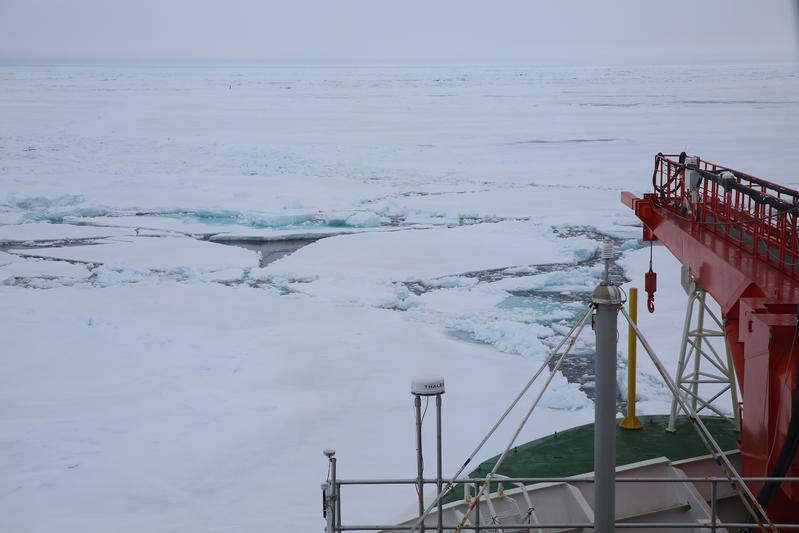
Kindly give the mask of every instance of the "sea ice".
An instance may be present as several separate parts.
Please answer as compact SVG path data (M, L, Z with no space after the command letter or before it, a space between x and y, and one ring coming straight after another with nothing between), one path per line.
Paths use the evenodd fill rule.
M202 272L228 269L234 267L258 267L258 254L251 251L198 240L186 237L121 237L113 239L105 239L91 245L51 248L11 250L16 254L35 257L47 257L87 263L101 263L107 267L125 269L140 269L160 271L188 270Z
M581 237L561 238L553 236L546 227L527 222L504 222L492 224L483 224L444 229L411 230L386 233L364 233L335 237L318 241L267 267L274 272L287 272L318 275L332 279L341 278L354 278L364 280L400 281L426 279L482 270L531 264L551 263L572 260L576 250L596 248L597 243Z
M93 239L129 235L133 234L131 230L120 228L103 228L79 225L65 224L56 224L41 222L39 223L29 223L10 225L0 225L0 243L20 243L36 241L59 241Z
M314 527L318 520L318 487L327 465L319 450L336 447L341 477L410 476L415 468L410 380L423 371L441 373L447 380L443 423L447 441L444 471L452 473L483 433L474 429L478 421L496 419L508 399L497 390L518 390L536 366L521 358L501 357L492 348L449 338L437 326L411 321L399 313L241 287L165 282L93 289L66 287L43 291L0 286L5 305L0 308L0 323L16 325L4 330L5 371L0 374L5 451L0 457L1 511L10 530L88 530L114 523L114 531L135 532L171 524L181 529L224 528L234 523L246 530L290 524L273 517L288 516ZM564 392L573 389L559 379L553 393L519 438L521 442L591 420L591 409L575 409L581 400ZM342 502L349 520L385 519L397 515L397 502L413 501L412 490L381 490ZM491 456L507 441L521 412L517 411L477 460ZM425 448L434 449L432 426L426 424ZM47 501L47 513L36 512Z
M58 279L61 284L71 284L77 281L88 279L91 273L85 266L60 261L32 260L21 260L0 266L0 283L7 284L14 284L20 279L27 280L34 278L54 280Z
M97 245L15 250L20 256L0 253L2 272L33 274L24 285L0 285L4 363L0 378L0 511L8 531L310 531L321 527L318 488L327 468L320 449L335 447L342 477L414 476L413 424L407 383L421 372L445 375L445 473L450 475L563 333L573 310L602 274L592 257L603 234L626 240L620 248L625 274L640 288L649 250L634 250L641 231L633 214L619 203L619 191L649 192L654 153L682 150L789 185L791 169L798 168L799 79L794 65L597 68L460 66L414 67L127 67L0 66L0 225L0 234L16 242L105 238ZM685 298L679 285L679 265L665 250L654 247L659 280L655 316L639 312L639 323L670 370L675 369ZM559 375L521 437L521 442L592 420L591 404L578 386ZM416 498L413 490L373 490L344 501L346 521L400 520ZM324 238L263 269L255 252L180 236L145 236L167 232L206 236L219 240ZM641 413L665 412L671 402L654 369L640 354L638 377ZM518 413L476 460L494 455L507 443ZM541 293L564 301L559 311L539 304ZM529 305L508 305L511 292L530 295ZM584 331L575 348L591 350L591 333ZM24 221L79 222L95 226L19 223ZM426 432L425 449L433 450L432 432ZM703 128L686 127L686 117Z
M105 227L129 228L139 235L142 230L148 230L162 232L173 232L187 235L206 236L232 231L246 229L246 226L236 225L212 224L198 222L191 219L182 217L146 216L119 215L118 216L78 217L64 217L65 222Z

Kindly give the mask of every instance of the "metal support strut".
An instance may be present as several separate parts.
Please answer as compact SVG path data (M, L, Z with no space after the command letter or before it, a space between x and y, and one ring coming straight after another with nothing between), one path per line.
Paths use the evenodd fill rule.
M688 265L683 265L682 276L683 287L688 295L688 301L681 343L680 355L675 380L676 389L683 399L689 403L697 414L706 409L725 419L730 419L736 429L740 429L737 391L733 364L722 323L706 302L707 293L692 275ZM728 391L730 395L732 419L718 408L713 402ZM673 396L667 430L674 433L678 409L678 400ZM713 342L720 337L723 343L724 356L722 357ZM715 325L715 329L707 328L706 317ZM703 397L701 389L705 389L707 397ZM696 315L696 328L692 327Z

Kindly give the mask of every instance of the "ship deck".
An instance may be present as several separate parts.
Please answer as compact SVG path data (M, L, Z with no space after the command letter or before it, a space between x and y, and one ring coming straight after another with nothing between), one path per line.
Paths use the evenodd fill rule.
M537 439L511 449L497 473L510 477L567 477L594 471L593 458L594 424L587 424ZM710 454L685 416L678 417L675 433L666 431L669 415L639 416L643 428L639 430L619 429L617 420L617 450L616 465L620 466L658 457L665 457L673 461ZM718 417L702 417L702 420L718 443L722 450L735 450L738 446L739 433L728 420ZM495 456L487 460L470 473L470 477L480 478L487 476L500 456ZM464 495L460 486L445 498L445 502L458 500Z

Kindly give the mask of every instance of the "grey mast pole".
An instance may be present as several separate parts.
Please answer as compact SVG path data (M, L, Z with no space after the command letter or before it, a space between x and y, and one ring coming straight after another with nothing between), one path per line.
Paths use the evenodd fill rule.
M437 478L436 482L439 495L442 489L441 436L441 396L445 391L444 378L434 377L430 378L413 380L411 384L411 392L414 397L414 402L416 417L417 468L418 508L420 517L424 516L425 512L423 487L424 489L422 438L422 424L421 397L425 396L429 401L430 396L436 396L437 436ZM439 498L438 509L438 530L441 531L443 527L442 520L442 502ZM419 531L423 533L426 525L422 519Z
M442 425L441 414L442 394L436 394L437 436L437 472L436 476L438 505L437 508L437 529L438 533L443 533L443 500L441 496L443 482L442 467Z
M418 503L419 517L423 516L424 512L423 475L423 462L422 439L421 397L418 395L414 395L414 402L416 417L416 437L417 459L417 481ZM420 526L420 531L424 533L425 529L424 522Z
M605 263L604 279L593 292L592 301L596 311L594 325L596 340L595 373L596 386L595 395L594 483L594 520L596 533L610 533L614 532L615 512L616 415L617 385L617 329L618 307L622 302L620 289L611 283L609 276L609 264L613 256L612 242L605 241L601 255Z
M330 472L326 483L322 485L324 498L324 507L323 514L326 519L325 533L336 533L340 525L340 500L338 496L338 488L336 466L335 450L326 448L323 452L328 459Z

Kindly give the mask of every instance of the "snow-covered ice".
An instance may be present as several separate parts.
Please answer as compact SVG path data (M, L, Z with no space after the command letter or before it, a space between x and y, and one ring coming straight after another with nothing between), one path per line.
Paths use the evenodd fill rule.
M602 271L594 256L600 240L613 237L620 253L617 272L640 287L649 260L633 215L619 203L620 190L648 191L654 153L685 150L790 186L799 163L799 78L793 65L597 68L469 67L0 67L0 321L4 347L0 383L0 529L12 531L308 531L320 528L319 486L327 470L322 448L337 448L341 477L414 476L415 468L409 380L421 373L445 376L445 473L452 473L583 308ZM657 314L640 313L640 323L667 366L674 368L684 302L677 263L662 247L654 246L658 275ZM521 439L527 440L592 420L592 403L578 381L559 373ZM413 512L414 490L360 492L344 498L346 520L389 521ZM639 411L653 413L668 410L669 397L643 354L639 364ZM259 254L230 242L315 241L268 265ZM513 430L505 426L477 460L496 454ZM593 334L586 330L574 350L590 354Z
M33 242L38 241L61 241L94 239L133 234L133 231L123 228L104 228L67 224L37 223L25 223L12 225L0 225L0 244Z
M206 223L195 221L185 216L156 216L119 215L115 216L97 216L93 217L65 216L63 221L74 224L82 224L101 227L122 228L130 228L135 232L139 233L143 230L148 230L168 233L172 232L185 235L202 237L247 229L247 226L234 224Z
M259 266L257 253L239 248L230 248L220 244L207 242L183 237L123 237L119 238L97 240L94 244L77 246L11 250L12 253L28 256L61 259L86 263L97 263L116 268L148 269L158 271L167 271L186 268L201 271L212 271L238 267L252 268Z
M501 222L469 225L445 229L425 229L386 233L361 233L320 240L273 264L269 268L276 271L337 277L397 281L431 278L504 267L565 261L573 259L576 254L591 254L598 244L584 237L561 239L551 233L550 228L526 222Z
M483 430L485 416L496 416L495 394L473 394L490 382L507 391L520 388L532 367L525 359L503 356L486 346L450 339L438 327L408 320L399 313L360 306L344 306L306 297L211 284L163 283L101 289L5 290L0 322L19 326L4 332L6 360L1 382L3 440L2 469L4 525L12 530L94 530L111 523L115 531L232 529L243 532L266 527L277 516L315 526L319 480L326 468L320 449L333 446L339 451L343 476L408 475L414 464L413 425L408 383L421 371L442 373L447 379L444 422L447 439L447 469L454 469L475 442L475 429ZM590 420L591 410L544 410L523 435L525 440ZM373 516L398 516L410 491L373 496ZM494 446L508 438L512 428L505 427ZM359 516L356 509L344 506L352 519Z
M39 288L49 288L61 285L70 285L86 281L92 273L83 265L74 264L58 261L36 260L25 260L10 256L14 259L0 266L0 283L9 285L16 284Z

